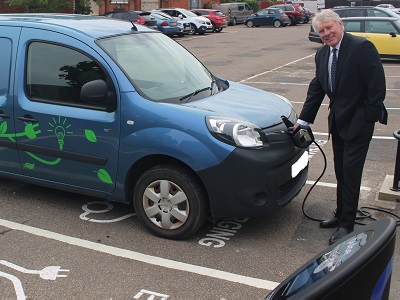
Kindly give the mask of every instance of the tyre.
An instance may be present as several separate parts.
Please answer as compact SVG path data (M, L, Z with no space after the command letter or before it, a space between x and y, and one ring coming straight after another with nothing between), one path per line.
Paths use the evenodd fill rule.
M207 30L203 27L197 29L197 33L200 35L203 35L206 31Z
M246 25L250 28L254 26L254 25L253 21L249 20L250 21L247 21Z
M215 29L215 33L216 31L217 33L222 31L223 28L220 27L220 28Z
M276 27L277 28L282 26L282 24L280 20L275 20L273 23L274 27Z
M217 30L216 26L214 22L212 22L213 29L212 32L217 32Z
M289 18L289 21L287 25L290 26L294 25L293 24L293 22L292 18Z
M187 34L191 35L195 35L197 30L196 26L194 24L190 24L190 26L191 28L189 33Z
M185 168L169 164L163 164L151 168L142 174L135 187L133 195L133 202L136 214L141 223L153 234L163 238L179 240L187 238L194 234L205 222L207 211L207 196L198 178Z
M237 22L236 18L233 18L232 23L233 26L237 25Z

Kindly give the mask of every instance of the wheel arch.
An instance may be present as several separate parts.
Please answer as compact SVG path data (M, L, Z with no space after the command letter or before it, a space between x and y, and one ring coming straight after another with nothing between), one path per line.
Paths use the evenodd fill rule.
M131 203L133 202L133 198L134 188L139 179L144 172L149 169L157 165L165 164L169 164L178 166L183 168L194 176L198 181L201 187L207 196L207 204L209 207L209 197L208 192L203 182L196 172L185 163L175 158L165 155L155 154L144 157L137 161L130 167L126 177L124 185L125 187L125 196L128 202Z

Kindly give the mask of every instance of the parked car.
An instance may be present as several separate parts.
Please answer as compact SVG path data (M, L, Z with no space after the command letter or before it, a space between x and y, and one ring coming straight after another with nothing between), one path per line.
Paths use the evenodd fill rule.
M258 12L247 17L244 23L247 27L252 27L256 26L256 27L268 25L272 25L275 27L284 27L289 24L290 24L290 21L288 17L281 9L277 8L268 8L258 11Z
M192 31L191 23L187 21L181 20L176 19L180 32L180 35L178 36L184 36L182 35L190 34Z
M197 232L208 217L249 217L271 212L289 203L300 191L306 182L308 171L308 149L297 146L289 132L289 122L296 123L297 115L288 99L269 92L229 81L215 76L195 57L177 42L161 33L140 25L133 26L128 22L97 16L57 14L0 14L1 82L3 99L0 103L0 176L6 178L132 204L138 219L149 231L158 236L171 239L185 239Z
M400 59L400 19L392 17L355 17L351 18L346 18L342 19L344 24L345 30L347 32L357 36L361 36L367 39L373 43L377 49L381 57L381 58Z
M253 11L247 3L243 2L235 2L233 3L228 3L214 4L212 5L212 9L220 10L227 18L228 24L233 26L240 23L244 23L245 18L254 12Z
M391 16L395 17L399 17L397 14L389 9L373 6L356 6L352 7L345 7L333 8L332 10L336 12L341 18L354 17L391 17Z
M312 14L311 12L308 8L300 6L303 10L305 14L305 18L303 22L304 23L309 23L310 19L311 21Z
M191 11L195 13L196 15L201 16L208 18L211 22L213 27L213 32L218 32L222 31L222 29L227 27L228 23L226 16L220 11L219 10L209 9L192 9Z
M173 17L179 20L182 20L190 22L191 26L191 30L189 34L193 35L197 33L201 35L208 31L211 32L213 31L213 27L210 20L204 17L200 16L198 16L194 13L185 9L181 8L163 8L158 10L168 14Z
M391 17L400 18L400 16L392 11L385 8L370 6L364 6L352 7L340 6L332 8L332 10L339 14L340 18L355 17ZM314 31L312 25L310 25L310 31L308 37L309 41L320 43L322 42L317 32Z
M157 12L153 11L155 12L151 12L151 16L155 18L157 22L157 26L158 30L167 35L170 36L176 35L183 36L184 34L180 32L180 28L178 26L178 21L169 15L162 12Z
M143 11L121 10L113 10L115 11L106 12L104 15L105 17L114 18L132 22L136 24L144 25L150 28L157 30L157 22L155 18L151 16L150 12Z
M375 6L378 7L385 8L391 10L397 14L400 14L400 9L395 7L391 4L380 4Z
M304 10L299 6L301 5L293 4L277 4L269 7L272 8L279 8L284 11L284 13L288 16L290 21L289 25L292 26L296 25L299 23L303 23L306 17L305 14Z

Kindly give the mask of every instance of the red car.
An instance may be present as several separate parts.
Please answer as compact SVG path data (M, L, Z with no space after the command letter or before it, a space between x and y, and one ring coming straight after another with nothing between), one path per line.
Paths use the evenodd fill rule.
M191 11L195 13L196 15L201 16L208 18L211 22L213 26L213 32L219 32L228 25L227 19L226 17L221 11L212 9L192 9Z

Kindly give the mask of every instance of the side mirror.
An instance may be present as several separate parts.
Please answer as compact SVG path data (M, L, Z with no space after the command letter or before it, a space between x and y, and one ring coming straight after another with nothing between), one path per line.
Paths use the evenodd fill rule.
M178 18L183 19L183 15L181 13L180 15L179 13Z
M391 32L389 33L392 37L396 37L397 36L395 32Z
M96 105L104 105L107 107L107 111L112 111L115 107L116 102L115 99L115 95L113 92L109 91L107 85L105 81L101 79L90 81L83 85L81 89L80 96L81 100L89 104Z

